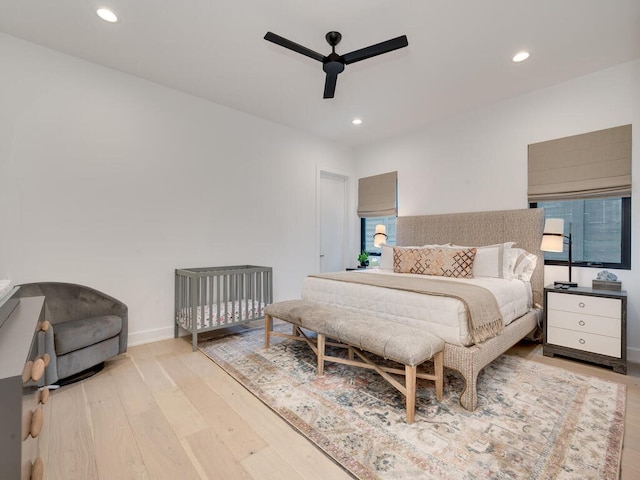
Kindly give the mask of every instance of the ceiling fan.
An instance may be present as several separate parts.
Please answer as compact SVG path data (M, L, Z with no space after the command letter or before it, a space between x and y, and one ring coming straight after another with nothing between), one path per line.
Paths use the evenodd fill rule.
M341 40L342 36L339 32L333 31L327 33L325 37L327 41L332 48L332 52L327 57L321 54L271 32L267 32L264 38L266 40L304 55L323 63L323 69L326 74L324 93L325 99L334 97L337 79L337 75L343 71L346 65L350 64L398 49L408 46L408 41L406 35L401 36L342 55L336 53L335 48Z

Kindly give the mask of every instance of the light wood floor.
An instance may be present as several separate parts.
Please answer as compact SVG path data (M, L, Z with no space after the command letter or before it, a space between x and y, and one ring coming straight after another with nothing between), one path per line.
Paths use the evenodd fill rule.
M200 352L192 352L190 343L184 339L173 339L129 348L129 352L109 362L103 371L91 378L55 391L47 407L42 452L48 480L135 479L231 479L281 480L296 479L320 480L351 479L348 475ZM628 385L625 439L622 460L622 480L640 479L640 366L632 365L628 376L616 374L606 369L557 358L542 357L541 347L529 344L515 347L510 353L548 364L558 365L576 371L622 382Z

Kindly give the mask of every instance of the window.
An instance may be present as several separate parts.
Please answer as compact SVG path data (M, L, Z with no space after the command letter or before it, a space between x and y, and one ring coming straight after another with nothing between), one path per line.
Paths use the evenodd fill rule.
M387 237L386 244L395 245L396 239L397 195L397 171L358 179L358 215L361 219L361 251L365 251L373 255L381 255L381 249L373 247L373 238L376 224L385 224Z
M541 207L545 209L545 218L561 218L565 220L565 235L567 235L570 221L572 229L572 261L574 265L622 269L630 269L631 263L631 197L613 197L611 198L598 198L542 201L529 204L533 207ZM552 264L566 263L568 258L568 252L566 247L562 253L545 252L545 264Z
M379 224L384 224L386 227L386 232L387 236L386 243L388 245L396 245L396 216L388 216L384 217L370 217L361 219L361 251L365 251L372 255L380 255L382 249L374 247L373 242L373 237L375 230L375 226Z
M532 144L528 145L528 195L531 206L545 207L545 218L561 218L565 220L565 235L569 234L569 221L572 228L572 261L574 265L624 269L631 269L631 159L632 125L623 125L615 127ZM556 264L568 260L568 248L564 253L545 253L545 264Z

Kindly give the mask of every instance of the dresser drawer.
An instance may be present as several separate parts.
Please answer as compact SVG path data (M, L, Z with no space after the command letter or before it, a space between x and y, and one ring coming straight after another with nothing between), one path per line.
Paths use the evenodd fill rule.
M599 354L619 358L621 357L621 343L620 338L598 335L590 333L548 326L547 331L547 343Z
M549 292L547 299L547 310L560 310L568 312L581 313L606 317L616 318L620 318L621 314L621 299L569 294L564 294Z
M547 313L547 324L549 328L554 327L568 329L581 332L607 336L617 338L619 342L621 338L621 318L611 318L557 310L549 310Z

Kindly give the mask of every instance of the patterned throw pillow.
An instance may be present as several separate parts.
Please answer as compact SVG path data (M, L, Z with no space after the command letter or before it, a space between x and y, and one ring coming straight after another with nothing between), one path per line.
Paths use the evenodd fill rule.
M472 278L473 264L477 248L453 249L425 248L412 248L394 247L393 251L394 267L394 272L399 273L408 273L449 277L464 278Z

